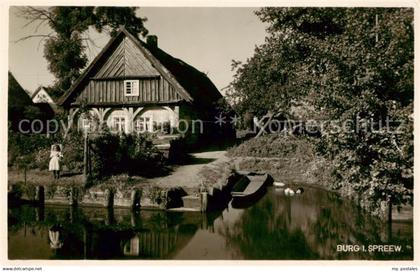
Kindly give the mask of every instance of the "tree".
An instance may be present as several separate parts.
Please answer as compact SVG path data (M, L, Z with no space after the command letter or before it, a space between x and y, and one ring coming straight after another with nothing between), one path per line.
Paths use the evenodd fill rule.
M39 37L45 40L44 49L44 55L49 64L48 68L53 73L57 80L51 90L50 95L56 98L62 95L80 75L88 60L86 50L89 44L96 46L92 40L87 35L88 27L93 27L99 32L106 31L112 36L116 34L120 25L124 25L127 30L137 37L140 34L145 36L148 32L144 25L146 18L137 17L136 12L137 8L133 7L60 7L47 8L27 7L21 8L19 14L29 20L28 25L37 23L36 30L43 24L47 24L53 31L46 35L32 35L22 38L21 41L30 38Z
M413 29L413 10L408 8L264 8L256 12L261 20L269 24L267 30L269 35L264 44L256 48L254 56L244 64L238 66L233 84L234 94L240 101L238 107L244 110L253 110L258 114L264 114L268 111L288 111L292 103L308 103L327 119L332 120L324 125L322 138L317 142L317 150L330 159L334 165L335 187L339 189L350 188L350 193L360 195L360 203L377 211L385 203L398 205L413 202L413 125L411 116L413 109L414 34Z

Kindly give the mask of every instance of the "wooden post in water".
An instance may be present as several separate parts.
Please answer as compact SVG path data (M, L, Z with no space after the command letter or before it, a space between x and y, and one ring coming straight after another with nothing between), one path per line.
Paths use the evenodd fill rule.
M114 200L114 192L109 189L105 189L104 194L104 199L103 206L107 208L113 208Z
M35 200L36 200L38 204L43 206L44 205L45 197L44 187L42 186L38 186L36 187L36 191Z
M135 210L139 208L140 206L140 191L136 189L134 189L131 193L131 203L130 203L132 210Z
M70 192L71 190L70 197L70 205L72 206L76 206L78 205L79 189L76 187L72 186Z

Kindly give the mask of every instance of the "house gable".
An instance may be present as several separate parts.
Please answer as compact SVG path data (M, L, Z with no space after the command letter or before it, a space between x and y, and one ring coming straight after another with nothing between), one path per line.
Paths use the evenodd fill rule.
M44 87L40 86L32 95L31 97L33 102L36 103L43 103L54 104L54 102L53 100L45 89Z
M105 47L76 82L60 99L59 104L67 106L76 105L83 103L90 105L131 105L167 103L176 103L180 101L192 101L192 98L185 89L181 86L167 69L143 46L144 44L138 40L123 28ZM137 96L127 96L124 92L124 80L129 79L138 80L139 91Z
M160 76L160 73L154 68L152 64L136 46L128 37L124 37L116 49L112 53L103 65L100 70L96 73L94 77L98 79L115 78L140 77L155 77Z

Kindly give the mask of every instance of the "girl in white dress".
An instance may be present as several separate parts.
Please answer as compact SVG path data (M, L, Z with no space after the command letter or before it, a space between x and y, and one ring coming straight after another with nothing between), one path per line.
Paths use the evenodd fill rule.
M61 152L61 149L59 145L58 144L54 144L51 149L49 167L49 171L53 171L54 177L54 179L59 179L60 175L60 161L63 156Z

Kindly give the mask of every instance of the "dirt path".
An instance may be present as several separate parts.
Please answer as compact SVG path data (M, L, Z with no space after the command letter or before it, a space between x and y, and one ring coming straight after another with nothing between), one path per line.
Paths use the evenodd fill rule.
M227 151L212 151L210 152L204 152L192 154L194 158L192 162L187 165L183 165L176 167L172 173L167 176L150 179L148 181L156 184L161 187L173 187L180 186L184 188L197 188L200 184L199 177L198 179L197 174L203 167L213 163L217 163L230 160L225 155Z

